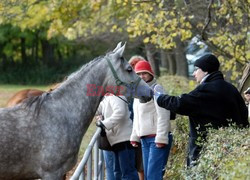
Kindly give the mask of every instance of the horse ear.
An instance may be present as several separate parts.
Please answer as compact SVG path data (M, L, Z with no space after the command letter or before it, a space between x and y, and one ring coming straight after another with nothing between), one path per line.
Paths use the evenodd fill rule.
M123 46L118 49L115 53L115 55L117 58L118 59L122 57L126 46L126 42Z
M121 46L122 42L119 42L116 47L113 51L114 52L116 52L120 47L121 49Z

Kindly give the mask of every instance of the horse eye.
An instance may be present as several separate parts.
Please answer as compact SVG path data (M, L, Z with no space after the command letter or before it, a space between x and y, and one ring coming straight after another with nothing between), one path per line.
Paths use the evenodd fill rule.
M128 72L132 72L132 67L130 65L127 69Z

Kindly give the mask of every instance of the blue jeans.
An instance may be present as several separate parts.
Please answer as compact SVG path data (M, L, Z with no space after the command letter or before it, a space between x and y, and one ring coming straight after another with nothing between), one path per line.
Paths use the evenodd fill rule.
M115 168L114 173L115 171L116 180L121 180L119 179L125 180L139 180L138 174L135 165L135 150L131 148L125 147L127 148L118 151L114 151L115 157ZM119 173L120 171L122 176L120 179L118 178L117 173Z
M106 176L107 180L116 180L114 171L115 169L115 159L114 152L110 151L103 150L104 159L106 167ZM119 173L119 170L115 170L117 171L116 174L116 175L118 179L120 178L121 180L121 173Z
M171 147L172 141L173 141L173 137L171 133L170 132L168 137L169 139L169 144L162 148L157 148L155 142L155 137L147 137L141 138L142 148L143 160L144 172L145 180L162 180L164 175L167 162Z

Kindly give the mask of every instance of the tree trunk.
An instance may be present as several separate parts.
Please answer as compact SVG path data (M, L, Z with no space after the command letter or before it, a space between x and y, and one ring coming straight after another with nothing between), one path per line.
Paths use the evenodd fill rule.
M39 31L37 31L36 33L35 31L35 36L34 45L35 43L34 48L34 54L35 62L38 62L39 60L38 51L39 53Z
M147 59L151 65L152 68L155 74L155 75L159 77L160 75L159 63L154 57L154 48L152 44L146 44L145 47Z
M183 42L181 42L180 38L176 38L176 42L175 40L177 46L175 50L175 56L177 68L176 69L176 74L180 76L188 77L188 65L185 53L185 46Z
M163 50L162 48L161 53L161 61L162 67L166 68L167 69L167 73L171 75L177 74L176 73L176 66L175 57L172 51L168 50Z
M5 71L7 66L7 58L5 54L3 53L3 49L5 45L6 44L0 44L0 63L1 61L0 68L3 70L1 71Z
M22 62L23 64L27 64L28 60L27 62L26 48L25 43L25 38L21 37L21 54Z
M173 51L167 51L167 59L169 66L169 74L174 75L176 74L176 61L175 56Z
M161 59L160 57L162 67L167 69L168 70L169 69L169 65L167 60L167 56L165 50L163 49L161 49L160 53Z
M54 47L53 45L48 42L50 41L45 40L41 40L42 46L42 57L44 64L51 65L55 64L54 63Z

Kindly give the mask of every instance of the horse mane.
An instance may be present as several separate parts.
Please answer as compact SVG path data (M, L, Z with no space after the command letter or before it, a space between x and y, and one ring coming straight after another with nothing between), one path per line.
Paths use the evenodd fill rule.
M45 102L47 98L50 93L51 92L46 92L38 96L35 96L31 97L24 101L25 107L30 109L30 108L35 102L35 106L34 113L33 115L37 117L39 115L40 111L41 108L43 103Z
M53 89L50 89L49 91L42 94L41 95L28 98L24 101L24 106L29 109L31 109L31 105L35 105L35 108L33 114L35 117L39 116L40 110L42 107L45 101L49 98L51 93L56 89L58 88L58 90L63 89L63 87L67 86L71 86L71 83L75 81L78 77L80 74L84 74L85 71L88 71L88 67L98 62L103 59L104 56L99 56L94 59L81 67L77 71L70 74L66 79L66 80L61 83Z

